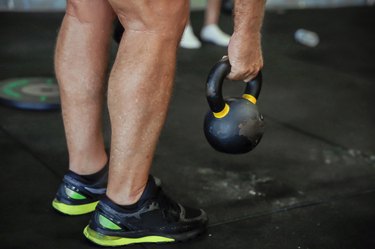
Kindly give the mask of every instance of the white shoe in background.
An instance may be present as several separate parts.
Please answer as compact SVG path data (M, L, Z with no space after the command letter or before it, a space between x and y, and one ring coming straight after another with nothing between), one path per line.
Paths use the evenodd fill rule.
M225 47L229 45L230 38L231 36L225 33L215 24L210 24L212 25L208 25L202 28L201 33L201 38L203 41L212 43L216 45L223 46Z
M187 25L185 28L180 44L181 47L189 49L197 49L201 47L201 43L195 35L194 33L191 25Z

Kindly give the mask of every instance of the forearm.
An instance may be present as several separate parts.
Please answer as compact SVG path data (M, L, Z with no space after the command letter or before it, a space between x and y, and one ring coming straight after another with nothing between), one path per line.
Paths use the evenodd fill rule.
M230 74L226 77L232 80L241 80L248 81L257 75L259 71L263 66L263 60L261 48L261 39L260 32L263 20L265 0L235 0L234 17L234 32L228 47L228 54L230 63L232 66Z
M263 20L264 12L265 0L235 0L234 13L233 11L234 17L234 33L240 33L244 35L248 34L249 35L261 33L260 32Z

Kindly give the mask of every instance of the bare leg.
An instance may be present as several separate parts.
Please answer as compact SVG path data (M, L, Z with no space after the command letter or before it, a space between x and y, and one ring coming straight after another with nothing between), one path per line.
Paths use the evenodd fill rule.
M217 45L222 46L228 46L230 40L230 36L222 31L218 26L220 13L221 4L221 0L208 0L208 4L205 13L205 21L203 27L201 31L201 37L203 41L210 42Z
M205 14L205 19L204 26L210 25L213 24L217 25L219 21L220 12L221 4L221 0L208 0L206 9Z
M176 52L182 32L185 26L189 10L188 1L184 0L129 0L125 1L119 0L109 0L125 28L125 33L121 42L115 63L110 77L108 102L112 127L112 136L109 181L107 192L108 197L118 204L126 205L136 202L141 195L147 182L148 177L157 141L162 127L164 123L171 94L175 70Z
M69 153L69 165L71 170L82 175L95 173L101 169L107 161L107 156L104 147L102 132L102 109L104 96L105 76L108 60L108 51L112 29L112 23L115 16L113 10L106 0L69 0L67 4L67 11L62 24L57 43L55 58L55 63L56 73L60 88L63 117Z
M189 17L189 19L185 27L180 44L181 47L189 49L196 49L201 47L201 43L197 37L195 36Z

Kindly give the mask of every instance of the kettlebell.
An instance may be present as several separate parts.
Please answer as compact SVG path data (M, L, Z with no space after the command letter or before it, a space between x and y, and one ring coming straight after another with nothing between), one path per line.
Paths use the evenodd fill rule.
M262 74L261 72L253 79L246 83L246 88L244 93L241 98L235 97L223 98L222 91L223 82L226 77L231 71L231 66L227 57L224 58L217 62L211 70L208 76L206 88L206 96L210 109L207 113L204 120L204 133L210 145L217 151L232 154L239 154L246 153L255 148L260 141L264 132L265 125L263 116L259 111L256 103L261 90L262 80Z

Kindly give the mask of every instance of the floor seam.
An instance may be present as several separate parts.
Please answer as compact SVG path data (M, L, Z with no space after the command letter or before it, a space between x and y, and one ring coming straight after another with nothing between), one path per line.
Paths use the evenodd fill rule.
M291 205L279 208L264 212L257 212L253 214L235 218L228 220L215 223L209 225L209 227L215 227L223 225L230 224L261 217L275 214L284 213L297 209L307 208L310 207L314 206L323 205L335 202L349 199L354 198L358 198L362 196L375 193L375 188L371 189L365 190L361 192L356 192L345 195L331 198L312 201L301 202Z
M268 115L263 115L265 116L272 121L278 124L283 126L283 127L293 131L304 135L309 137L323 142L347 153L353 157L358 159L362 159L365 163L371 166L375 166L375 154L369 154L364 152L360 150L352 149L327 139L322 136L320 136L311 132L309 132L300 128L281 121Z

